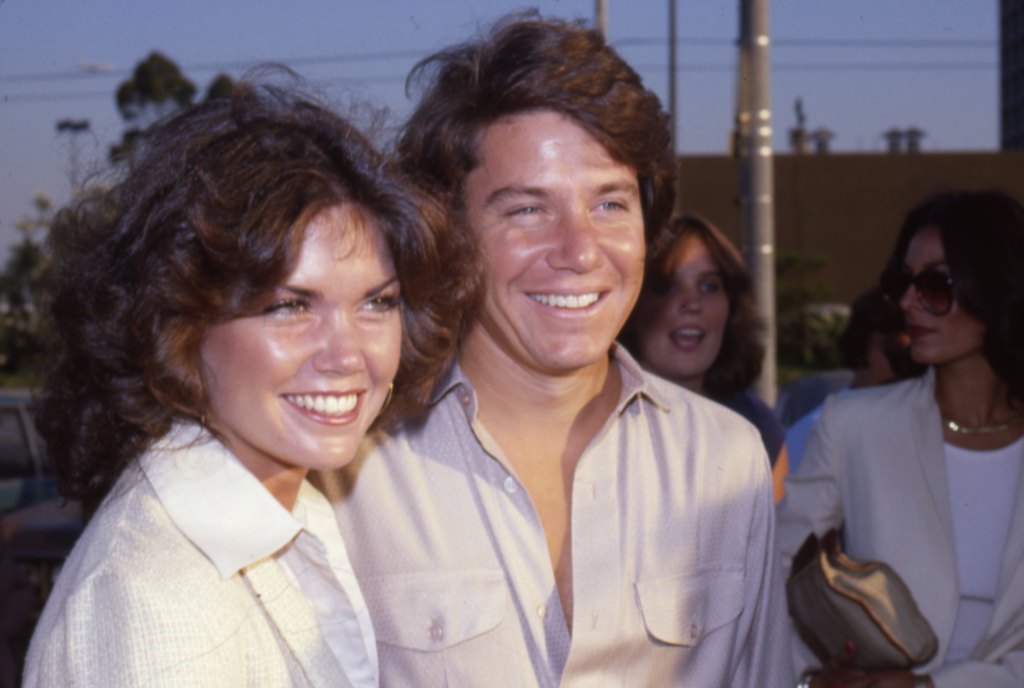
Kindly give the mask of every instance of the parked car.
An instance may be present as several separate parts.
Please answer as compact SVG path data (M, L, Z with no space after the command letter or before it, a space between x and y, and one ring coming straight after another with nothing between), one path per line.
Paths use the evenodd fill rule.
M43 444L34 427L30 410L31 399L28 392L5 391L0 394L0 516L57 496L56 480L47 469Z
M33 424L31 398L28 392L0 391L0 688L17 685L20 680L21 664L35 623L64 560L82 531L83 521L78 504L66 502L58 493L56 480L46 462L44 445Z

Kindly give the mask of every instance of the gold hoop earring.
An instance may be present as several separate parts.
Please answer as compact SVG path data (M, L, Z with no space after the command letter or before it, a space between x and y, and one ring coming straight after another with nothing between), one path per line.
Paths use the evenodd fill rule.
M380 409L381 412L387 408L392 399L393 395L394 387L394 382L389 383L388 393L386 398Z

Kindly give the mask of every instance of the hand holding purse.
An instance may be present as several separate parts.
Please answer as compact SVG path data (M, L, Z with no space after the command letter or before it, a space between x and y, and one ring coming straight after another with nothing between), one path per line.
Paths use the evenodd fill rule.
M857 649L852 665L866 670L911 668L929 661L938 649L938 641L929 623L921 613L908 587L891 567L881 562L856 562L842 553L836 529L832 529L819 540L813 532L809 535L794 558L791 574L786 584L789 611L802 638L824 664L836 656L847 641L852 641Z

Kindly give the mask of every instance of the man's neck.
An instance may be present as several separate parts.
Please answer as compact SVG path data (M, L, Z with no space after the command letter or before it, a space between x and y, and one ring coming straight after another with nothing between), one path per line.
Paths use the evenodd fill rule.
M610 354L591 364L571 371L549 371L527 367L490 342L465 342L459 353L459 364L472 385L477 396L480 419L489 430L496 431L498 425L506 425L518 431L529 427L532 432L562 429L566 432L588 416L592 425L600 415L598 427L606 420L618 399L621 382L617 368L611 364Z

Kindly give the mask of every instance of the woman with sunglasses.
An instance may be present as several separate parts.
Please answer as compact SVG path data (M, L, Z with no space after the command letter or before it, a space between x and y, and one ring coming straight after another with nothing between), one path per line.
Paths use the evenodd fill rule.
M857 391L827 402L799 470L788 478L778 524L778 549L786 565L811 530L821 536L829 529L843 527L846 553L854 559L886 561L904 579L939 640L938 651L930 661L911 670L860 671L856 667L856 646L830 649L844 659L821 663L798 641L796 647L803 685L890 688L974 686L1024 686L1024 313L1024 205L998 191L962 191L938 194L909 212L881 282L888 299L902 310L910 331L912 357L929 368L922 377L887 386Z

